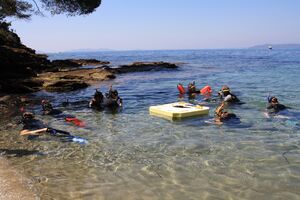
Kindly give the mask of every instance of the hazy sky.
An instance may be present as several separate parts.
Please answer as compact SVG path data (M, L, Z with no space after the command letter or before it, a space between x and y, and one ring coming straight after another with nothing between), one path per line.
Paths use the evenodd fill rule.
M156 49L194 49L217 48L242 48L258 44L271 43L300 43L300 0L103 0L101 6L91 15L78 17L54 16L49 15L45 17L34 16L31 21L21 21L15 20L12 27L19 35L24 44L37 50L48 52L54 52L78 49L100 49L105 48L117 50Z

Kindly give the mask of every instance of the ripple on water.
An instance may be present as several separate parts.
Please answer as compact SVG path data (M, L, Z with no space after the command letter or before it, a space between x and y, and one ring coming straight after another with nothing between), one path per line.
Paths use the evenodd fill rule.
M0 148L1 154L9 159L12 164L31 179L39 196L43 199L172 199L299 199L300 177L299 148L299 131L300 107L297 94L300 86L299 73L299 51L275 51L269 52L253 50L196 50L192 51L117 52L97 53L90 55L75 55L81 57L106 58L114 63L129 63L134 60L149 60L166 58L171 62L184 62L180 70L122 75L117 78L83 90L59 94L55 93L40 92L29 96L37 102L46 97L58 108L86 122L86 127L79 128L53 117L40 116L40 105L29 105L26 109L35 111L38 117L53 127L69 131L74 135L85 138L90 142L86 146L73 143L63 143L58 138L43 136L36 140L29 141L19 136L17 131L22 128L19 124L15 129L7 127L7 121L1 121ZM241 124L226 124L221 126L205 123L212 120L217 103L210 103L211 111L209 116L178 121L170 121L148 115L148 106L177 101L178 97L176 85L180 82L185 85L194 80L199 88L207 84L211 85L215 93L227 83L245 104L229 107L229 111L237 114L241 120ZM101 112L88 109L87 104L96 87L104 92L111 83L117 88L124 101L124 108L115 112L107 110ZM266 95L270 92L279 97L281 102L292 107L286 115L288 119L265 116ZM61 103L67 99L73 103L68 107L62 107ZM196 101L201 102L201 96L196 96ZM62 53L54 56L64 56Z

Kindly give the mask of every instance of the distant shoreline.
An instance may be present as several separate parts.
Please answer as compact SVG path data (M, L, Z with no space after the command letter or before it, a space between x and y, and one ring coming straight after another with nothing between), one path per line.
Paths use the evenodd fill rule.
M261 45L256 45L248 48L251 49L269 49L267 48L272 47L272 49L300 49L300 44L265 44Z

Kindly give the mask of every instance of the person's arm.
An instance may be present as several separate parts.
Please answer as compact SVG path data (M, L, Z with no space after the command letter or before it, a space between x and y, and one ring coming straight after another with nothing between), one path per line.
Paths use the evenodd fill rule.
M219 115L220 115L220 114L224 108L224 104L225 105L223 101L219 107L217 107L217 109L215 111L216 114Z
M37 130L31 131L27 129L22 130L20 131L20 135L24 136L25 135L41 135L42 132L45 132L49 129L47 128L41 128L43 129L39 129Z

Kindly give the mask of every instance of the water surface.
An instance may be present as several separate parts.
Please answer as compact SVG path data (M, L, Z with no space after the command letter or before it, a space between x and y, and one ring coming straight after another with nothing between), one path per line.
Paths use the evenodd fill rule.
M1 150L18 169L31 179L34 190L41 199L191 199L300 199L300 152L299 148L300 134L299 130L300 108L299 94L300 82L300 50L189 50L185 51L135 51L57 54L51 54L50 59L79 58L93 58L112 62L112 66L139 61L164 61L181 63L179 70L124 74L111 81L103 82L83 90L66 93L56 93L38 92L29 97L33 99L49 98L57 108L61 109L67 114L73 114L87 122L86 128L78 128L58 119L49 116L45 117L39 115L40 105L32 105L27 108L36 112L37 116L53 127L70 131L75 135L89 139L88 145L65 143L54 137L44 136L35 141L29 141L17 135L17 130L7 129L1 130L0 139ZM207 123L212 120L213 111L218 104L210 103L211 110L209 116L178 121L170 121L149 115L148 106L178 101L176 85L180 82L185 85L195 80L199 88L209 84L216 93L225 84L229 85L234 93L246 104L231 107L230 110L240 117L241 123L221 126ZM61 102L68 98L70 102L89 101L96 87L105 92L110 84L117 88L124 101L124 108L118 112L90 110L84 102L70 107L62 107ZM264 113L268 93L276 95L282 103L293 108L278 117L267 118ZM201 97L197 95L196 100L201 102Z

